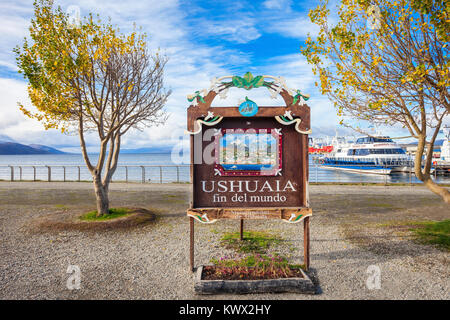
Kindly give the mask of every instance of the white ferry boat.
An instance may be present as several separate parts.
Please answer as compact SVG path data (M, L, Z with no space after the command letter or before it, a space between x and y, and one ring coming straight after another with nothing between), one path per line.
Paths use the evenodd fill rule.
M445 137L441 148L440 157L432 164L434 165L436 169L438 174L450 175L450 127L445 127L443 128L443 132Z
M386 175L395 172L405 172L414 167L413 161L400 146L387 136L380 136L376 137L370 136L366 136L357 138L355 143L348 143L344 140L336 137L333 142L337 145L333 146L334 151L329 155L320 160L324 168L354 172Z

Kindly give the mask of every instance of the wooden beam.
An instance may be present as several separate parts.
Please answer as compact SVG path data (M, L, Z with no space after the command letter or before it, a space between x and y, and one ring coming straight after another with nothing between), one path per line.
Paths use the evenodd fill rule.
M304 220L304 263L306 271L308 271L310 263L310 228L309 224L310 222L310 217L306 217Z
M190 268L193 273L194 271L194 218L191 217L190 220Z
M312 214L312 209L307 207L294 207L266 208L265 207L261 208L255 207L257 208L192 208L187 210L187 215L200 215L207 214L209 219L289 219L294 212L295 215L302 214L303 216Z

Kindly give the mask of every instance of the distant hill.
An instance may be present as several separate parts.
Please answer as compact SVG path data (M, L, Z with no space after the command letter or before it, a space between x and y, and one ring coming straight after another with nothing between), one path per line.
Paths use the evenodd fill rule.
M31 144L29 146L35 149L36 149L48 152L52 154L64 154L66 153L59 150L48 146L36 144Z
M6 142L0 141L0 155L14 155L37 154L64 154L64 152L58 150L47 146L41 145L24 145L19 143L11 142Z

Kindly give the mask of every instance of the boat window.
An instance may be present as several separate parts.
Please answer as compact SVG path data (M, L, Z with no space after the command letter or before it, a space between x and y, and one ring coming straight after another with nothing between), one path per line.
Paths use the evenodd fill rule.
M382 142L380 143L387 142L393 142L393 140L388 137L379 137L377 138L373 138L373 141L376 142Z
M393 148L389 149L370 149L370 154L406 154L404 150L400 148Z
M356 149L355 154L356 155L365 156L363 155L368 155L369 153L369 149Z

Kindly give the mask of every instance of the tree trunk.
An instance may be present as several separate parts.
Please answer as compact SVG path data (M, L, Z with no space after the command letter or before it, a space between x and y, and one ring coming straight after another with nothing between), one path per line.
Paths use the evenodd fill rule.
M108 188L107 184L106 186L102 183L100 173L99 175L98 173L94 175L94 185L96 198L97 212L97 216L106 215L104 214L109 214L109 205Z
M427 188L434 193L438 195L448 204L450 204L450 193L448 189L440 186L433 181L430 174L432 156L433 152L433 144L430 144L427 151L425 167L422 172L422 158L425 150L426 142L426 136L422 134L419 136L417 150L415 156L415 173L417 178L422 181Z
M444 187L442 187L437 184L430 178L429 178L424 181L423 181L425 185L429 190L438 195L443 199L445 203L450 204L450 194L449 190Z

